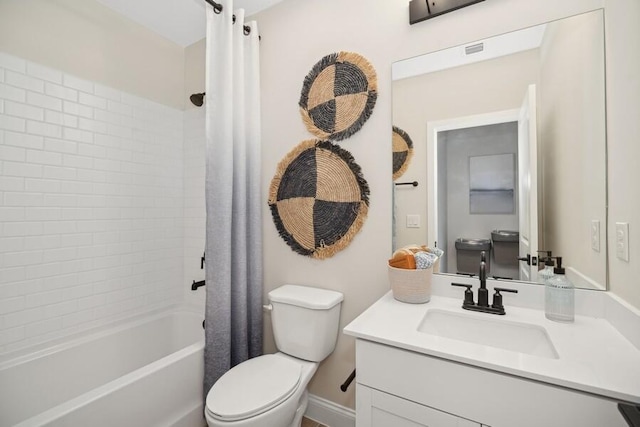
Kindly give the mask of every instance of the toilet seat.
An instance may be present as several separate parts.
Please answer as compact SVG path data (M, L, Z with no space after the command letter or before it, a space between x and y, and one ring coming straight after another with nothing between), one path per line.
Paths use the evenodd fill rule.
M236 421L250 418L265 412L277 406L290 397L299 386L302 372L302 365L290 359L271 354L257 357L246 361L236 366L223 375L214 385L209 392L206 399L206 411L210 416L223 421Z

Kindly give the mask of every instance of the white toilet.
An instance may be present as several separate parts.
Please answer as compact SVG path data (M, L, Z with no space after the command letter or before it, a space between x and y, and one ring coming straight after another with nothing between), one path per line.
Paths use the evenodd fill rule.
M278 353L260 356L246 361L236 366L222 376L211 389L206 397L205 416L209 427L299 427L308 403L307 386L317 369L319 363L333 352L338 337L340 310L343 295L338 292L297 285L284 285L270 292L269 299L272 307L271 320Z

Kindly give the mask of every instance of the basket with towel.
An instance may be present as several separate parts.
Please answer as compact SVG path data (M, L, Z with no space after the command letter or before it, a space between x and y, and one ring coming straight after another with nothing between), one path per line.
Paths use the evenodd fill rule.
M392 292L395 299L403 302L412 303L425 303L430 300L432 275L434 271L438 273L439 260L443 252L438 248L430 248L426 246L409 245L395 251L392 257L389 261L388 272L389 280Z

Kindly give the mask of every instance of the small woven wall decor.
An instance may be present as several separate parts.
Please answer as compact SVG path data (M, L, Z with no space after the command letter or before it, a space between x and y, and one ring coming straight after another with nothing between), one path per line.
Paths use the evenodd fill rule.
M352 154L327 140L305 140L298 145L280 161L270 185L268 202L278 233L292 249L299 254L319 259L328 258L348 246L355 234L359 232L367 216L369 201L369 187L362 175L360 166L356 164Z
M338 141L349 137L359 130L370 116L375 105L377 97L377 79L375 69L364 57L356 53L342 51L325 56L316 64L305 78L299 103L302 118L309 132L321 139L328 139Z
M407 133L403 130L393 125L392 130L392 138L393 180L397 179L405 173L413 155L413 142Z

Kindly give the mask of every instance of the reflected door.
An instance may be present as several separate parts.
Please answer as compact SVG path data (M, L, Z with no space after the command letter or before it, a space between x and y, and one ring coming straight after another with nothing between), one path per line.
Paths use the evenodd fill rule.
M519 238L520 280L529 281L537 281L538 222L537 153L536 98L536 85L529 85L520 110L518 122L518 142L519 206Z

